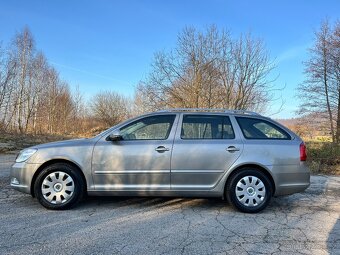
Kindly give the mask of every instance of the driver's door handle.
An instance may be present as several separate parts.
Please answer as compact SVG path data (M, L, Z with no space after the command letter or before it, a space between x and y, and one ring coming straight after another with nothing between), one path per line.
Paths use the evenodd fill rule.
M160 153L167 151L169 151L169 148L167 148L163 146L159 146L154 150Z
M230 146L225 149L229 152L233 152L240 151L240 149L234 146Z

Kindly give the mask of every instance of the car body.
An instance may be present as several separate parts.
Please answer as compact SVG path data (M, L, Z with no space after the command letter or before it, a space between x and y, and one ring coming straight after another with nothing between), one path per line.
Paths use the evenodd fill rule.
M305 190L310 185L310 172L305 162L306 153L303 141L294 133L277 122L253 112L228 110L200 109L173 109L146 114L129 120L115 126L92 138L55 142L33 146L21 152L11 170L11 186L15 189L36 196L45 207L53 209L64 209L70 207L80 200L83 194L93 195L126 196L164 196L225 197L238 209L245 212L256 212L266 208L271 196L288 195Z

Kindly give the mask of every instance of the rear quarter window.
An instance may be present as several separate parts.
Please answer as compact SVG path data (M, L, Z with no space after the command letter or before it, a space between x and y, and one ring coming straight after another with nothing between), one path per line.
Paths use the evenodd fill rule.
M241 129L243 134L246 139L259 139L282 140L291 140L291 136L285 131L281 128L274 124L268 121L261 119L252 118L240 117L236 117L236 119Z

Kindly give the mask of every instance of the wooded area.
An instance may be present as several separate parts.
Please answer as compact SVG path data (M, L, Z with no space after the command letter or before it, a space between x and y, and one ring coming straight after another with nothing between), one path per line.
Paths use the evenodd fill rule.
M264 111L270 100L274 86L267 78L274 65L270 62L268 53L261 40L253 38L250 34L242 35L237 39L231 37L227 31L218 31L214 25L203 32L198 31L193 28L186 28L179 34L176 48L170 52L160 52L156 53L149 76L137 86L134 98L128 98L113 91L101 91L86 102L79 90L72 92L67 82L62 80L53 66L48 63L44 54L36 49L33 36L28 28L15 35L11 43L7 48L1 45L0 66L0 127L2 131L11 132L41 134L48 134L83 133L93 129L111 126L129 117L146 112L172 107L186 107L225 108Z
M82 125L85 115L85 105L79 92L71 93L70 89L68 84L60 78L59 74L48 62L43 53L35 48L35 42L29 29L25 28L24 30L16 35L8 47L0 46L0 128L2 131L23 133L48 134L73 132L78 130L81 132Z
M281 89L269 77L275 67L263 42L248 33L235 38L226 30L219 31L214 25L203 31L199 31L192 27L188 27L178 34L177 44L172 50L156 52L152 61L149 75L136 86L134 98L129 98L114 91L101 91L86 101L79 88L71 90L69 84L63 80L41 51L36 49L33 35L27 27L15 35L9 45L0 44L0 132L27 134L58 134L89 135L135 115L160 109L177 107L242 109L266 113L267 109L274 97L275 92ZM298 112L300 117L286 124L300 135L311 138L317 136L330 137L334 143L340 143L340 23L329 24L326 20L315 33L314 43L309 52L309 58L305 63L305 82L298 86L298 94L301 104Z

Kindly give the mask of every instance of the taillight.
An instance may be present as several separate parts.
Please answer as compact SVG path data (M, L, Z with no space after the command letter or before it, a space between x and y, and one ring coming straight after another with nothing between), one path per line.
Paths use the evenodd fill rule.
M306 145L305 145L303 141L300 145L300 161L306 161L307 157Z

